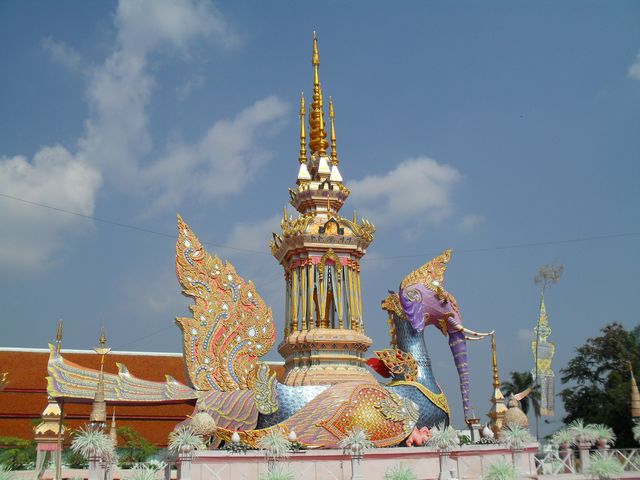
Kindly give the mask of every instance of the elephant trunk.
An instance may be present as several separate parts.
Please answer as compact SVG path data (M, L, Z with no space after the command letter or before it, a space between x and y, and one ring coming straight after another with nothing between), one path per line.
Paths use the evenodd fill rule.
M449 346L453 355L455 364L458 372L465 420L469 418L470 409L469 405L470 383L470 377L467 356L467 349L465 337L465 333L462 331L457 331L449 333Z

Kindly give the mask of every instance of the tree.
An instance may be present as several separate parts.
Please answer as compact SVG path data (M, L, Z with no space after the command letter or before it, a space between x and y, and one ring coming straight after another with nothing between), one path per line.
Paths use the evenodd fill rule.
M570 360L567 366L560 371L562 384L573 383L570 387L563 389L560 393L567 415L563 420L566 424L582 418L585 423L609 425L617 437L616 445L620 447L635 447L632 432L633 424L630 417L630 384L629 361L637 372L640 365L640 326L628 332L622 325L615 322L602 328L600 336L588 339L586 343L577 349L575 357Z
M501 389L505 396L515 395L531 387L531 392L520 401L522 411L528 415L529 407L532 404L535 417L540 417L540 388L538 384L534 385L533 376L531 372L514 372L510 372L511 381L502 382Z
M123 439L124 442L122 446L123 452L120 458L120 465L129 467L136 463L141 463L146 461L151 456L157 452L157 447L147 440L136 430L130 427L118 427L116 430L118 436Z

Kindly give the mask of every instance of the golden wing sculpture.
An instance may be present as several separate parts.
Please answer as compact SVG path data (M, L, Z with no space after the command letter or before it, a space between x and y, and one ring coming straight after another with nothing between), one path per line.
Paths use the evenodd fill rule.
M178 215L178 240L176 246L176 272L184 295L194 298L195 303L190 306L193 318L177 318L176 322L182 330L184 358L191 383L197 390L206 391L212 390L227 391L251 389L256 380L257 360L271 349L275 341L275 329L271 310L257 293L252 282L246 282L238 275L231 264L209 254L185 222Z

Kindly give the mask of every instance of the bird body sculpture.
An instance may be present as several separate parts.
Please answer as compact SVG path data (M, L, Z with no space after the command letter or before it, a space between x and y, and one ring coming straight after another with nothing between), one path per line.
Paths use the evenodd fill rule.
M97 382L103 382L107 403L158 403L196 400L196 412L206 411L215 419L217 426L215 446L237 432L245 443L254 446L260 437L276 427L285 433L295 431L300 443L333 448L354 428L364 428L377 446L399 445L414 432L449 420L449 408L446 397L435 380L423 335L425 324L449 325L448 336L458 339L457 333L466 331L450 313L451 309L457 312L456 300L441 287L445 266L450 256L450 250L423 266L422 277L410 276L415 282L409 285L404 280L399 294L391 293L381 306L389 313L391 328L391 348L376 352L377 358L367 361L375 370L392 379L387 385L370 382L343 382L332 385L286 385L278 382L268 365L258 361L275 343L276 333L271 313L251 282L245 282L230 264L210 255L182 219L178 218L178 238L176 248L176 272L184 294L195 300L190 307L192 317L175 319L183 334L184 359L191 386L182 385L170 377L163 384L134 378L122 364L118 375L104 374L67 362L53 346L49 366L49 394L54 397L93 398ZM416 313L416 298L428 307L421 324ZM420 289L420 285L433 280L440 283L438 290ZM446 297L446 301L423 302L432 293Z

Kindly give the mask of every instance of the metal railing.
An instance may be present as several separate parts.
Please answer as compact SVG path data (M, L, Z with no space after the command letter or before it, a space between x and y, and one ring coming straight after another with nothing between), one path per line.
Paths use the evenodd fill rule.
M551 475L574 474L581 473L581 468L579 456L577 449L570 449L566 452L555 449L537 453L534 458L536 470L539 475ZM640 472L640 449L607 449L605 450L591 449L589 454L600 453L604 455L615 457L621 464L625 472Z

